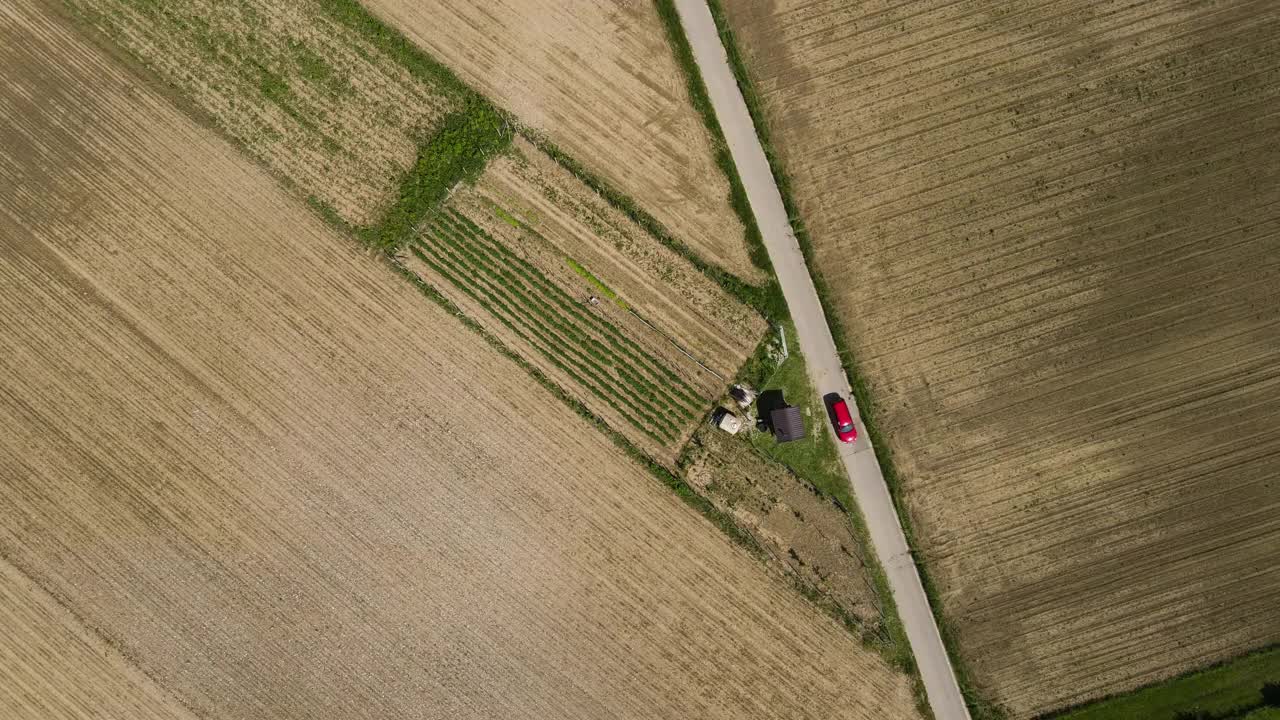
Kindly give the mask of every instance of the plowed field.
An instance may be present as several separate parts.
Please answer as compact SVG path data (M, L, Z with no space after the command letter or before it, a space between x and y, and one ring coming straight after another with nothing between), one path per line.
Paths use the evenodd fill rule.
M826 278L879 407L923 549L963 654L982 685L1018 718L1127 689L1280 640L1280 432L1280 5L1260 0L1228 3L1039 3L1023 6L925 1L890 3L732 0L726 3Z
M684 79L668 45L664 30L652 2L560 2L552 0L503 0L481 3L448 0L366 0L365 4L458 73L468 82L628 195L707 260L750 280L762 279L748 257L741 224L729 204L728 181L715 165L710 137L690 102Z
M39 2L11 0L0 7L0 238L0 496L0 709L6 717L188 717L227 718L572 718L914 718L909 683L739 550L480 338L334 232L225 141L196 125Z

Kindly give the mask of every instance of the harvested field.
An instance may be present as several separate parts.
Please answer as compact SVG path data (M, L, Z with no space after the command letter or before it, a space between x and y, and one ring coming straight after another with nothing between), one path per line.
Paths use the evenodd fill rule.
M519 140L511 153L494 159L474 187L460 188L411 245L405 263L450 300L652 456L671 466L679 449L765 332L764 320L606 202L531 144Z
M978 683L1019 718L1134 687L1280 640L1280 437L1276 432L1280 378L1280 5L1260 0L1231 3L1045 3L1018 8L927 0L900 4L731 0L726 4L825 276L896 457L911 516L946 614Z
M0 644L0 701L19 716L89 715L234 717L565 718L915 717L909 682L734 546L515 365L334 231L213 132L200 128L36 0L12 0L0 7L0 187L0 312L0 597L6 632Z
M674 58L652 2L559 2L551 0L502 0L483 4L445 1L365 0L366 5L446 64L468 82L627 195L705 259L751 281L763 280L762 272L750 262L742 225L730 206L728 180L715 164L710 136L689 101L685 80Z
M11 566L0 559L0 621L5 629L5 639L0 642L0 716L7 718L40 718L44 720L76 720L87 717L137 718L141 720L196 720L194 716L173 697L132 666L129 661L80 625L79 621L50 595Z
M179 3L152 3L123 0L67 0L89 23L112 38L212 118L217 125L286 182L297 186L303 197L313 197L353 225L373 225L394 198L400 176L412 165L417 148L456 102L444 88L411 73L398 59L326 12L321 0L189 0Z

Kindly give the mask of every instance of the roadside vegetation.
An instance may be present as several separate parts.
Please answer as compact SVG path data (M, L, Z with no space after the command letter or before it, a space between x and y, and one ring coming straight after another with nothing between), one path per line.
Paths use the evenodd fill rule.
M786 336L787 354L784 359L781 341L776 331L770 333L741 370L737 381L759 390L782 390L787 403L800 407L806 418L807 437L799 441L779 443L767 432L748 430L743 440L754 452L784 466L823 496L832 500L841 513L846 515L861 549L860 559L873 586L879 603L878 627L874 629L872 642L893 664L909 674L915 675L914 658L893 602L887 579L871 546L864 519L850 489L846 473L836 451L835 442L827 431L828 413L818 398L798 344L793 323L789 320L780 324ZM928 713L927 700L920 682L915 677L917 701L923 713Z
M782 199L798 244L805 258L835 344L853 392L867 434L872 443L886 483L891 493L906 540L913 549L918 546L911 520L901 501L901 484L887 439L877 423L877 404L851 350L843 324L835 310L837 300L815 261L812 242L794 198L790 178L779 161L760 98L719 0L707 0L734 75L748 109ZM913 558L960 686L974 720L1002 720L1008 715L979 690L958 650L955 634L940 611L941 599L925 565L915 553ZM882 586L887 593L887 581L882 579Z

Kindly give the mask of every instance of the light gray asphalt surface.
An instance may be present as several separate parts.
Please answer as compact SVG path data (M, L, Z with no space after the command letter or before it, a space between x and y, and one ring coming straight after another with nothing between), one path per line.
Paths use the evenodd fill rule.
M859 431L858 440L850 446L837 442L854 494L867 523L874 549L885 571L936 720L968 720L969 716L880 468L858 412L814 286L746 106L738 88L705 0L675 0L680 18L738 170L797 329L799 345L820 398L835 391L848 400ZM826 431L835 434L828 422Z

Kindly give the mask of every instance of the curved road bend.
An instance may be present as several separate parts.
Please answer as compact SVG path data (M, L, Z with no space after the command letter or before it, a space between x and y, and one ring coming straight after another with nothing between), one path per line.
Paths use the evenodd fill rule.
M837 442L853 491L867 523L873 547L885 571L936 720L969 720L969 716L881 471L859 415L814 286L746 106L730 68L715 25L705 0L675 0L676 7L745 189L797 329L798 340L820 398L835 391L848 398L859 430L859 439L851 446Z

